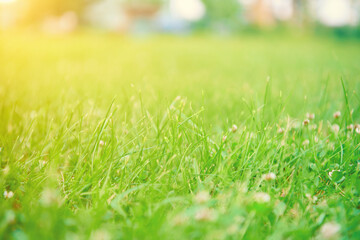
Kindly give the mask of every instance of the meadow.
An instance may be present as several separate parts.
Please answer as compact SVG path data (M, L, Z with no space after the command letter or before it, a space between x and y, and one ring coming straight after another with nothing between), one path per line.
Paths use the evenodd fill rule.
M2 33L0 40L0 239L256 239L360 239L360 124L360 42L298 35L249 35L229 37L201 36L152 36L144 38L107 34L79 33L67 36L47 36L39 34Z

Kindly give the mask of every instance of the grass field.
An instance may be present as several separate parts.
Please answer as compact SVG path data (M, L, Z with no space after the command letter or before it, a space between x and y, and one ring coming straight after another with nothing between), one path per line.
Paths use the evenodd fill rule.
M25 34L3 34L0 39L0 191L0 239L302 239L360 239L360 126L355 126L360 120L360 42L293 36L249 36L222 38L201 36L177 37L162 36L145 39L85 33L71 36L55 37Z

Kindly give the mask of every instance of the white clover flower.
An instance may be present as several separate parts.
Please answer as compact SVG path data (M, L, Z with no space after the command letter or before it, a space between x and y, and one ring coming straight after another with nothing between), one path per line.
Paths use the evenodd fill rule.
M353 132L354 128L354 126L355 125L351 124L347 126L347 130L348 130L352 132Z
M315 118L315 114L313 113L306 113L306 118L310 120L314 120Z
M310 121L309 119L305 119L303 122L303 126L309 126L307 125L311 122Z
M278 128L277 133L280 134L284 133L285 130L282 128Z
M276 177L275 173L270 172L270 173L265 174L263 175L263 179L267 181L271 181L276 179Z
M337 124L333 124L332 126L332 130L336 135L340 130L340 126Z
M311 201L311 202L316 203L316 201L319 199L315 196L310 195L312 194L307 193L306 195L305 193L306 198Z
M206 191L202 191L198 192L195 196L195 198L194 198L196 202L200 204L205 203L210 200L211 197L210 196L208 192Z
M332 177L333 173L336 172L340 172L340 170L333 170L328 173L329 177Z
M231 132L235 133L238 129L238 127L234 124L233 126L232 124L231 131Z
M271 198L269 194L262 192L257 192L259 193L255 193L254 197L255 201L261 203L265 203L270 202Z
M356 128L356 133L359 134L360 134L360 128Z
M12 198L14 195L15 194L11 191L9 191L5 190L4 193L4 197L8 199Z
M303 141L302 145L304 146L308 146L310 143L311 142L307 139Z
M341 112L340 111L336 111L333 115L334 118L337 119L341 117Z
M341 226L338 224L334 222L328 222L330 223L326 223L321 227L320 232L320 234L323 239L334 239L338 238L339 231L341 230Z

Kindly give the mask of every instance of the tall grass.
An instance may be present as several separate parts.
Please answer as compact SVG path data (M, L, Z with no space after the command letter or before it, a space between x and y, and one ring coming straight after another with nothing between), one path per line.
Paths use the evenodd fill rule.
M1 168L0 189L4 194L0 200L0 236L4 239L287 239L329 238L360 239L359 195L360 191L360 153L359 149L360 131L359 98L360 48L357 42L337 42L317 38L271 37L212 38L208 37L156 37L145 40L108 35L97 36L89 34L53 38L44 36L15 34L2 37L0 48L1 63L0 70L0 163ZM335 111L341 111L341 116L334 118ZM305 116L307 112L315 114L315 118Z

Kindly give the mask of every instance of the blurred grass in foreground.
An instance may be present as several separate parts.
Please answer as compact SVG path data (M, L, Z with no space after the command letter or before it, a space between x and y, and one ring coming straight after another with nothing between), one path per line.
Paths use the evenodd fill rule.
M0 188L5 194L0 200L0 237L7 239L119 239L123 238L146 239L202 239L242 238L251 239L306 239L312 237L326 237L324 228L341 226L335 235L347 239L360 238L359 196L360 190L359 167L359 152L360 127L346 128L352 124L360 123L360 81L360 46L358 42L346 41L339 42L318 38L277 36L220 38L200 36L179 38L164 36L140 39L110 35L77 34L72 36L52 37L37 35L8 34L0 37L0 147L1 171ZM315 118L305 127L302 123L307 112L315 112ZM263 177L270 172L276 173L276 179L267 181ZM333 112L341 110L341 117L334 119Z

